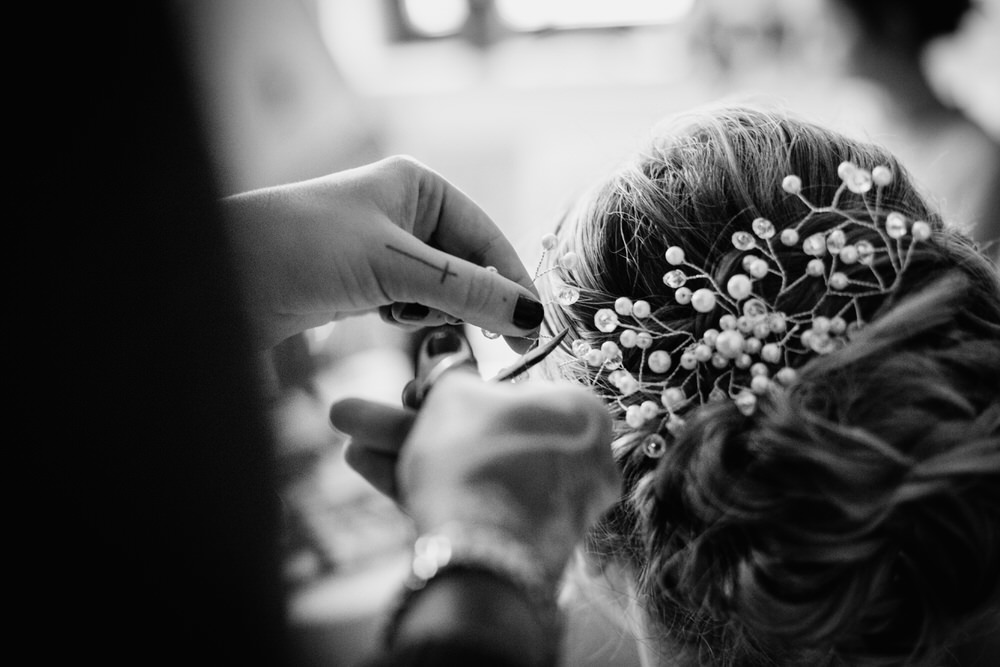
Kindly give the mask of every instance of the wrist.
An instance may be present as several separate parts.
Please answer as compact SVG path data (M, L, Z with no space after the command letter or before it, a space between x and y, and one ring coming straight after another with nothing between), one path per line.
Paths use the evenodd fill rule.
M547 574L530 547L494 528L452 522L422 536L415 543L411 574L396 612L387 629L386 640L390 647L422 640L452 639L458 642L477 642L491 645L499 652L531 665L550 665L555 663L562 632L562 618L556 602L557 581Z

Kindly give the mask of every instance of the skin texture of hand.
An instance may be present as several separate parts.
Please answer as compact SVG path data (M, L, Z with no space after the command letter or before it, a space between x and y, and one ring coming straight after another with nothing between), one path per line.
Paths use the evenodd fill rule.
M395 157L365 166L306 181L243 193L222 199L237 263L247 283L247 303L258 332L260 347L267 348L295 334L340 318L378 310L386 319L406 326L433 326L459 320L504 335L514 350L525 351L543 315L531 278L513 248L497 226L475 203L435 172L408 157Z
M610 451L611 421L602 402L583 388L569 383L534 381L518 385L484 383L472 372L453 372L444 376L433 388L418 414L353 398L336 403L331 410L331 420L337 428L352 436L346 451L347 462L374 485L397 500L424 533L452 521L498 529L535 550L555 584L572 551L592 523L617 499L621 481Z

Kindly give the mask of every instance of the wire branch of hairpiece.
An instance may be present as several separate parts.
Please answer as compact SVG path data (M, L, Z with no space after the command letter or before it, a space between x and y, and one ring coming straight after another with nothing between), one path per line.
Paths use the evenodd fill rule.
M593 385L603 375L618 392L613 398L624 412L627 426L648 431L642 444L646 455L655 458L663 455L667 443L659 431L675 434L684 427L683 412L707 401L732 400L743 415L754 415L760 396L795 383L803 358L828 354L842 347L864 324L860 300L894 291L917 243L931 238L931 227L926 221L911 221L900 212L882 210L882 189L893 181L892 170L880 165L869 171L847 161L837 167L841 182L828 206L817 206L803 195L800 176L786 175L780 186L788 194L798 197L809 209L805 216L778 234L775 225L763 216L752 220L751 229L733 232L730 243L742 253L741 271L730 276L723 287L709 271L688 260L682 246L668 247L664 258L671 267L661 278L677 305L690 306L695 313L718 318L700 337L661 321L646 300L622 296L594 313L594 327L603 334L618 335L595 346L581 338L570 345L575 361L591 368ZM543 253L534 280L556 272L550 305L571 306L581 297L571 277L580 260L575 252L564 253L545 271L540 270L547 254L557 252L558 237L548 233L542 240ZM781 303L803 282L821 279L826 289L807 311L787 313ZM776 243L790 248L801 244L801 252L810 257L802 274L795 277L782 261ZM869 221L839 207L845 190L863 196ZM825 230L803 236L803 228L818 215L837 214L843 220ZM640 363L635 374L622 366L623 348L640 350ZM771 275L781 278L777 293L770 299L764 294L763 280ZM845 300L831 316L818 314L831 296ZM844 268L855 264L870 268L870 278L850 277ZM710 364L716 376L708 387L700 369ZM860 240L849 242L854 226L868 230ZM881 275L881 256L887 256L890 276ZM864 195L875 187L874 208Z

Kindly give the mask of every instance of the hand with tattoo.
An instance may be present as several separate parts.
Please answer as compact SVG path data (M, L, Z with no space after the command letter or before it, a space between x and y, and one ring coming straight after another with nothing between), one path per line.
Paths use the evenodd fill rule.
M379 310L383 318L403 325L432 326L460 320L505 336L511 348L523 352L542 319L543 309L529 275L512 246L494 222L472 200L432 170L407 157L394 157L369 165L305 181L233 195L222 200L235 250L235 260L246 280L246 301L262 347L269 347L290 336L337 319Z

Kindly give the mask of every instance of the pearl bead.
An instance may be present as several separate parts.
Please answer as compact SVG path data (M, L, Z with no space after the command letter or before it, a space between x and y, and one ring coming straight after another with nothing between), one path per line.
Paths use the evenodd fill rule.
M768 273L769 267L768 263L762 259L757 259L752 262L749 268L749 273L753 278L758 279L765 277Z
M693 370L697 365L698 361L695 357L694 352L689 350L682 353L680 361L680 365L687 370Z
M729 359L717 353L714 353L711 359L712 366L718 369L722 369L726 367L729 363Z
M599 349L592 349L585 354L585 359L589 366L596 367L601 366L604 362L604 357Z
M824 316L818 316L813 319L812 326L812 330L820 334L824 334L830 331L831 324L831 320Z
M715 341L715 348L719 354L729 359L736 359L743 352L745 341L744 336L738 331L731 329L727 329L718 334Z
M699 362L705 362L711 359L713 353L712 348L704 344L699 344L695 346L693 353L695 359Z
M797 175L786 175L782 181L781 187L787 193L796 195L800 193L802 185L801 180Z
M571 251L564 254L560 260L559 264L563 269L572 270L576 268L579 264L580 259L577 253Z
M770 379L768 377L761 375L756 375L751 380L751 390L757 394L762 394L767 391L771 383Z
M840 252L839 255L841 262L848 265L853 264L858 260L858 252L856 247L852 245L845 246Z
M931 236L931 227L926 221L915 221L912 225L911 232L914 239L921 241L927 241Z
M749 354L743 353L736 359L735 364L738 368L743 369L749 368L752 364L752 358Z
M758 321L753 327L752 333L753 337L763 340L769 336L771 332L768 323L765 321Z
M640 387L638 381L630 375L627 375L621 382L619 388L621 392L624 396L629 396L637 392Z
M672 410L682 405L686 399L683 389L678 387L668 387L661 394L661 403L668 409Z
M834 272L830 278L829 283L832 288L838 290L843 290L849 285L849 280L845 273L839 272Z
M633 304L630 298L622 296L615 301L614 310L619 315L626 316L631 315Z
M781 350L780 346L774 343L768 343L763 346L761 352L761 358L767 362L777 364L781 359Z
M776 379L783 385L787 386L793 383L797 378L797 373L793 368L785 366L779 370L776 375Z
M825 274L825 266L822 260L817 258L809 261L806 268L806 273L813 277L819 277Z
M642 416L646 419L651 419L656 416L660 408L654 401L646 400L639 405Z
M621 351L617 344L612 341L605 341L601 346L601 351L607 361L620 355Z
M647 364L652 372L661 374L667 372L670 368L672 364L670 355L665 350L656 350L651 353L647 361Z
M631 405L626 409L625 420L628 426L632 428L640 428L646 421L641 412L639 406L635 405Z
M647 349L652 346L653 339L650 333L644 331L638 333L636 339L636 346L640 349Z
M766 365L759 362L752 365L750 369L751 375L755 377L760 376L767 378L769 375L769 371Z
M558 237L553 233L548 233L542 236L541 242L543 249L547 251L555 248L558 243Z
M627 329L622 331L619 337L619 341L623 347L628 348L635 347L636 343L637 335L635 331L630 329Z
M719 330L712 328L708 328L704 333L702 337L703 342L711 347L714 347L717 338L719 334Z
M868 192L872 186L872 177L871 173L864 169L856 168L845 181L848 189L857 194L862 194Z
M846 322L843 317L837 316L830 319L830 332L834 334L839 335L845 332L847 326Z
M750 295L752 290L752 282L750 278L743 274L736 274L730 278L727 284L727 290L730 295L738 301L744 299Z
M884 187L893 181L893 175L890 169L887 167L881 165L875 167L872 171L872 179L875 184L880 187Z
M793 246L797 244L799 240L799 234L795 229L787 228L781 232L780 239L785 246Z
M786 319L784 313L773 313L768 319L769 329L776 334L780 334L786 331L787 325Z
M745 352L749 354L754 355L758 354L761 350L763 344L761 340L754 337L745 339L744 348Z
M676 303L683 305L690 303L692 296L692 292L689 288L685 287L681 287L675 291L674 295Z
M685 254L682 248L675 246L670 246L665 253L665 258L668 263L675 266L683 263L685 259Z
M850 176L857 168L852 162L848 161L842 161L838 166L837 172L839 177L844 181L848 180Z
M634 317L642 319L648 317L651 313L651 308L649 303L644 300L636 300L632 307L632 314Z
M737 321L735 316L731 314L724 314L720 319L720 328L724 330L734 330L737 325Z
M875 248L874 248L873 244L865 240L862 240L855 244L858 255L858 261L864 265L871 265L874 261Z
M699 312L706 313L711 311L715 308L716 302L716 297L713 291L706 288L701 288L692 293L691 303L694 309Z
M756 408L757 398L753 393L747 391L743 391L736 397L735 402L737 407L743 415L748 416L752 415Z

